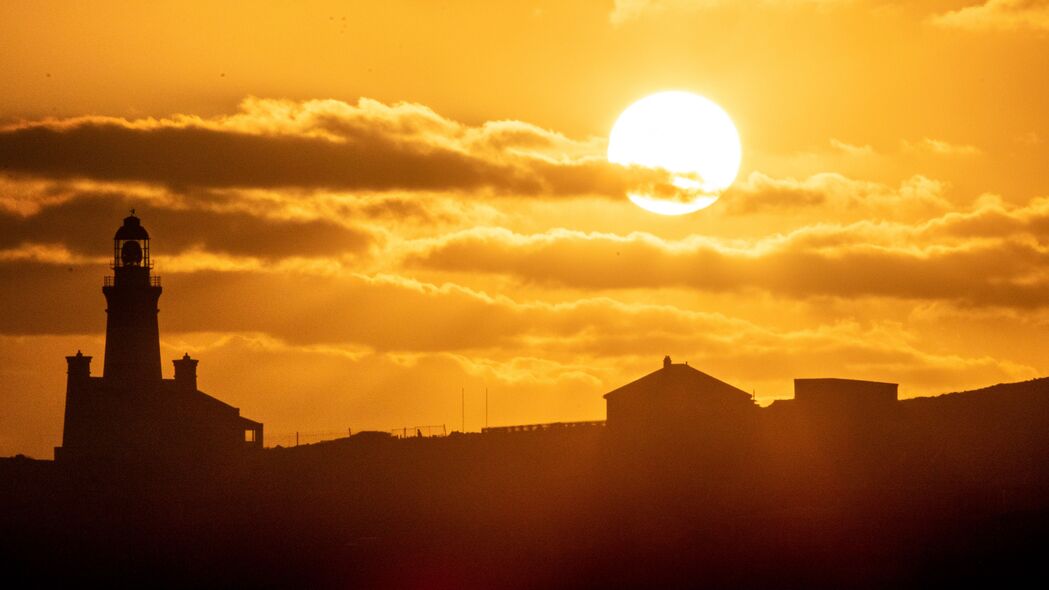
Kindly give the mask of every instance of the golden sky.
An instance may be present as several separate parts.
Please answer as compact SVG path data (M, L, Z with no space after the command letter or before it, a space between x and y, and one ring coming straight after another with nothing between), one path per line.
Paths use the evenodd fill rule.
M466 387L466 429L483 427L486 386L491 425L604 418L602 393L657 368L665 353L769 400L791 395L793 377L837 376L899 382L903 396L931 394L1047 375L1045 336L1049 321L1049 1L697 0L590 2L8 2L0 8L0 453L45 457L60 443L66 356L81 348L100 373L105 318L101 284L119 220L134 206L153 237L153 254L164 283L160 320L166 377L183 351L200 358L200 387L266 424L268 443L288 443L290 434L460 423L460 388ZM626 201L625 190L645 174L604 162L608 132L619 113L638 98L667 89L689 90L719 103L737 123L744 161L736 184L707 210L681 217L655 216Z

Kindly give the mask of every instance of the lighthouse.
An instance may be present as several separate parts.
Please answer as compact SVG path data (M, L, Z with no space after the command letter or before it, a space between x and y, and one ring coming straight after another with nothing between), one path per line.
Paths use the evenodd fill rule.
M174 379L163 379L157 306L162 290L159 277L153 275L149 234L133 210L113 236L112 275L104 277L102 290L105 297L107 315L104 364L101 377L91 376L91 357L80 352L67 358L66 404L62 446L55 449L55 459L63 463L94 464L98 462L161 462L167 465L198 465L212 459L236 458L242 452L263 447L263 424L241 417L238 409L198 390L196 370L199 361L186 353L174 361Z

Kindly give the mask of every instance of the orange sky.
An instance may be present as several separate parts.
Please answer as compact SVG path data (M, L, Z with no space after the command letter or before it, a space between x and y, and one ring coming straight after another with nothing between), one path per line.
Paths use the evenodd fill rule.
M1049 113L1049 3L1011 0L902 2L852 0L672 1L614 2L195 3L39 2L0 6L0 305L0 453L47 457L61 437L65 356L81 349L101 361L105 315L100 289L113 231L131 206L142 216L166 290L160 301L164 365L187 350L200 359L201 388L266 423L268 442L287 444L289 434L460 423L460 387L467 387L467 430L483 427L485 386L492 425L604 417L602 393L656 368L667 353L768 400L789 396L793 377L838 376L900 382L903 395L929 394L1047 375L1049 362L1042 343L1049 320ZM618 113L637 98L666 89L685 89L715 100L734 118L743 142L743 167L735 185L710 209L674 219L643 212L623 198L636 173L603 162L607 134Z

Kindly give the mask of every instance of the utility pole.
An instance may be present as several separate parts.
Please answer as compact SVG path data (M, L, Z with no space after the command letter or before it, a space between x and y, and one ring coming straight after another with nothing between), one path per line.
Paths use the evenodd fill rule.
M489 413L488 410L489 405L488 402L488 388L486 385L485 390L485 428L489 427L488 418Z
M461 407L462 419L461 432L465 434L465 390L464 385L461 389Z

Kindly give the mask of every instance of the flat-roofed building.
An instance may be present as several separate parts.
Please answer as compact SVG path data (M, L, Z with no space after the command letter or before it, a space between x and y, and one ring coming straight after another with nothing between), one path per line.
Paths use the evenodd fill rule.
M807 408L824 407L830 408L851 407L875 408L893 406L898 400L898 385L893 383L837 378L794 378L794 398L798 406Z

